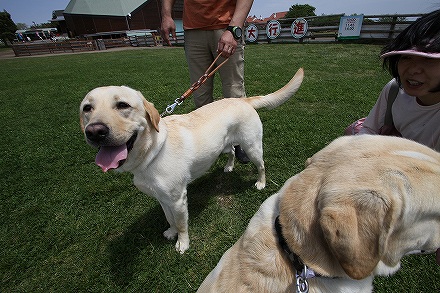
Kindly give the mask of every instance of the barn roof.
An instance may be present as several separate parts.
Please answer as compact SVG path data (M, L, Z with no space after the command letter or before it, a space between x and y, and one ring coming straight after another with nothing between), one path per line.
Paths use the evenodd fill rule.
M94 15L117 16L125 16L132 12L146 2L150 0L71 0L63 12L69 14Z

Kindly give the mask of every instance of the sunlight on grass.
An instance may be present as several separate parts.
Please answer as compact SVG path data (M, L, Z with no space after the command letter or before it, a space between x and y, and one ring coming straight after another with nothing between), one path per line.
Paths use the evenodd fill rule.
M0 245L1 292L194 292L222 255L242 234L249 220L264 200L279 189L288 178L302 170L306 159L342 133L347 124L368 113L389 76L382 70L378 55L381 47L372 45L330 44L249 45L246 49L246 88L248 96L270 93L282 87L301 66L305 71L305 79L296 96L277 109L259 111L264 129L264 150L268 183L264 190L258 192L253 186L258 174L252 165L238 165L233 173L222 173L226 158L222 156L206 175L192 183L188 188L191 248L182 256L174 252L174 242L163 238L162 233L168 226L158 201L137 191L132 183L130 174L102 173L93 161L97 151L86 144L79 126L79 104L86 93L95 87L106 85L127 85L141 91L161 112L190 86L183 48L156 50L147 49L2 60L0 91L2 97L0 110L3 139L0 143L1 224ZM432 256L406 258L401 271L394 277L376 279L375 292L426 292L438 292L440 275ZM176 114L189 112L194 108L192 100L188 100L176 109ZM216 95L220 96L220 83L216 76Z

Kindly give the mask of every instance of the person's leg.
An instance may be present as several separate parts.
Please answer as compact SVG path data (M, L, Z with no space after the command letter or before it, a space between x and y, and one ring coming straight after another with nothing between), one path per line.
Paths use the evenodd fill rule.
M245 89L244 84L244 41L240 40L238 45L236 51L229 59L219 70L219 72L222 84L222 92L224 98L237 98L246 97ZM239 162L245 164L251 162L244 150L239 145L235 145L234 150L235 156ZM214 37L216 44L225 30L214 30ZM217 62L219 65L224 59L220 58ZM217 50L217 44L214 49Z
M211 52L209 41L210 31L196 30L185 30L185 53L189 70L191 84L196 83L205 72L213 61L214 57ZM213 101L213 78L211 77L199 88L193 93L193 98L196 108L200 107Z

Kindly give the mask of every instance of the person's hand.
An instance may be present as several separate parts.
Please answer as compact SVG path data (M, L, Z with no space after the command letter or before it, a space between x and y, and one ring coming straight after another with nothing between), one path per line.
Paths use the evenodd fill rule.
M223 56L225 58L227 58L234 54L237 47L237 42L230 31L225 31L222 35L220 39L219 39L217 52Z
M174 41L176 41L176 26L174 20L170 17L163 17L161 25L161 33L162 37L166 44L167 44L170 46L172 46L170 39L170 33Z

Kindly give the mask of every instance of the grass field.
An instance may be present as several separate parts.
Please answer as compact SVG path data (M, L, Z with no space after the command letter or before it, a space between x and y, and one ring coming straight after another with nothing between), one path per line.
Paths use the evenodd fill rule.
M183 48L147 49L0 60L0 107L2 139L0 143L1 200L0 211L0 292L194 292L222 255L242 234L249 220L264 200L279 189L288 178L302 170L305 160L341 134L346 126L354 120L367 114L390 75L382 70L378 55L381 47L372 45L324 44L288 44L284 45L251 45L246 48L246 89L249 96L269 93L283 86L301 66L305 71L305 78L302 86L295 97L277 109L259 111L264 127L264 145L268 184L264 190L258 191L252 186L257 176L255 167L250 164L237 166L233 173L222 173L226 158L222 156L206 175L192 183L188 188L191 248L182 256L175 252L173 243L164 239L161 234L168 226L158 201L135 190L129 174L104 173L94 164L95 150L86 144L79 126L79 104L86 93L95 87L106 85L128 85L141 91L148 100L154 103L160 112L190 86ZM375 292L440 292L440 272L433 255L404 257L401 270L395 276L375 279ZM193 110L193 101L187 100L175 113L185 113ZM221 96L218 86L216 95Z

